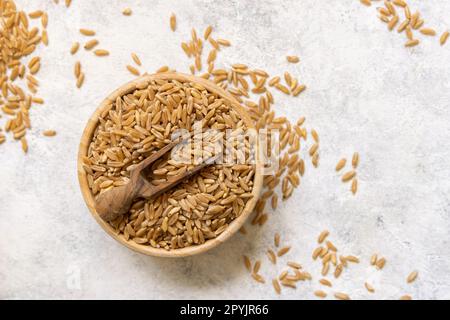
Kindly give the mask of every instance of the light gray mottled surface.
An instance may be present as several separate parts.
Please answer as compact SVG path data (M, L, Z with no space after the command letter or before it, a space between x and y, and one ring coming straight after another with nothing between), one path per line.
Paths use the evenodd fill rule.
M8 142L0 148L0 298L14 299L27 298L136 298L153 299L196 298L276 298L270 284L256 284L244 269L241 257L243 253L263 260L262 273L269 280L284 268L280 262L276 268L270 265L264 255L276 232L283 233L282 242L293 246L285 260L297 260L313 275L314 281L302 284L296 290L284 289L281 297L287 299L309 299L318 285L320 265L310 259L318 233L326 227L331 231L331 238L343 253L361 256L362 264L351 266L335 284L333 289L349 293L354 298L395 299L405 293L423 299L450 298L450 262L449 258L450 196L450 43L442 49L436 39L423 39L421 47L406 50L403 46L404 35L389 33L376 16L376 8L365 8L357 0L245 1L96 1L74 0L71 9L42 0L20 2L27 10L40 9L48 10L50 46L41 51L40 94L47 103L32 109L31 116L33 129L29 135L30 152L25 157L17 143ZM131 62L130 51L138 52L146 70L152 71L164 64L185 72L189 64L180 47L180 42L187 39L192 26L203 30L209 24L214 25L216 37L231 39L233 46L220 52L218 61L225 66L239 61L279 75L287 69L308 85L308 90L298 99L287 99L276 93L277 111L294 120L305 114L308 126L316 128L321 138L321 164L314 170L309 163L301 188L271 216L263 228L249 228L249 236L237 235L224 245L202 256L177 260L151 258L130 251L107 236L90 215L80 195L76 173L76 159L78 143L86 121L105 95L131 78L124 66ZM355 149L361 154L359 193L353 197L334 172L336 161L343 156L350 157ZM440 32L449 27L450 1L409 1L414 9L420 9L428 23ZM111 51L111 57L97 58L82 49L74 58L68 54L72 41L84 40L76 31L81 27L96 29L102 47ZM76 90L72 70L76 59L81 59L86 76L84 88ZM367 266L370 255L377 252L389 260L382 273ZM419 280L408 286L404 279L412 269L420 270ZM178 30L172 34L167 22L172 11L178 16ZM299 54L302 63L288 66L284 57L288 54ZM43 138L40 133L45 129L58 130L57 138ZM370 296L362 285L369 278L377 292ZM129 5L134 11L131 17L122 16L121 10Z

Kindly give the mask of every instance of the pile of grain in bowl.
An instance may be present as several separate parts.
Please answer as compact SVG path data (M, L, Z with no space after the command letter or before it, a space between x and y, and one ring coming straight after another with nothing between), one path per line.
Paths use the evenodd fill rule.
M199 121L204 130L210 128L220 131L230 130L234 132L246 130L246 125L237 111L233 109L229 101L209 91L199 83L185 82L174 80L151 80L142 83L132 92L119 97L103 111L88 150L88 154L83 160L89 186L94 196L108 189L127 183L129 178L128 168L132 165L138 163L171 142L171 134L182 128L191 132ZM252 163L248 140L232 146L241 152L244 145L245 163L233 164L215 164L205 168L200 173L158 197L150 200L136 200L128 213L109 223L117 234L123 234L125 239L140 244L168 250L201 244L220 235L236 217L241 214L252 195L255 167ZM186 169L187 164L177 164L168 159L163 159L150 170L150 181L157 181Z

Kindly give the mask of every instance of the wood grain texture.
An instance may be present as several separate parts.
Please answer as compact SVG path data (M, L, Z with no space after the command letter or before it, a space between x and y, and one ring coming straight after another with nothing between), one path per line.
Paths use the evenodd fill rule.
M87 155L89 145L91 141L98 122L98 118L111 102L115 101L117 97L133 92L139 84L146 83L155 79L168 80L174 79L180 81L185 81L196 82L202 85L209 91L216 94L229 101L234 109L238 112L249 129L254 129L253 123L250 117L243 107L235 100L233 96L213 83L207 80L189 75L178 73L168 72L150 75L146 74L122 86L110 94L100 105L88 121L81 138L79 147L77 168L80 187L83 197L90 212L95 219L104 230L113 238L128 248L140 253L152 256L178 258L203 253L217 246L227 240L241 228L253 210L260 194L262 188L263 176L263 165L258 152L260 146L256 145L256 159L254 183L252 192L253 198L248 201L241 215L234 220L223 233L216 238L208 240L204 244L171 250L160 249L149 246L137 244L132 241L126 241L122 234L117 235L113 228L99 216L95 209L95 199L89 187L86 174L83 168L82 158Z

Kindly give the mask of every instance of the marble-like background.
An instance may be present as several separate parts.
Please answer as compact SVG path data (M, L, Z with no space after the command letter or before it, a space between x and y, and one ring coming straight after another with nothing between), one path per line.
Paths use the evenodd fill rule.
M297 260L314 275L314 281L300 284L296 290L284 289L281 299L310 299L318 284L320 265L309 258L321 229L328 228L334 243L344 252L361 256L362 264L351 266L335 284L333 289L347 292L354 298L396 299L406 292L415 298L432 299L450 298L450 161L450 43L441 49L436 38L423 39L421 46L411 49L403 48L404 36L388 30L377 18L375 9L362 6L358 0L244 1L213 1L75 0L69 9L50 0L22 1L15 1L27 10L44 9L49 13L49 47L37 50L42 57L40 96L47 102L31 111L33 129L28 135L30 150L25 157L17 143L8 142L0 147L0 299L51 299L123 298L128 299L222 298L226 299L277 298L270 284L262 285L254 282L243 267L242 254L263 260L262 273L268 280L284 268L281 263L275 268L268 263L263 251L272 244L274 232L283 233L282 242L293 246L285 260ZM76 173L76 159L78 143L86 121L105 95L132 78L125 68L133 50L141 57L145 70L152 71L164 64L185 72L190 64L180 48L180 42L188 38L192 27L202 30L210 23L214 26L216 35L232 40L233 46L220 52L219 61L224 65L241 62L278 74L288 70L309 87L297 100L276 94L276 111L292 119L305 115L308 126L316 128L321 138L321 166L316 170L309 164L301 186L290 200L282 204L263 228L248 228L249 236L237 235L223 245L204 255L176 260L153 258L132 252L110 238L91 217L80 194ZM450 2L437 0L424 1L410 0L411 8L420 9L428 24L441 32L450 26ZM336 163L341 156L350 157L355 149L361 154L359 193L354 197L333 171ZM102 47L112 51L109 58L97 58L82 49L74 58L68 52L73 40L84 40L76 31L81 27L96 29ZM74 89L73 63L81 59L87 80L81 90ZM374 271L367 262L375 251L389 260L383 272ZM413 268L421 271L417 282L408 286L404 279ZM178 30L172 34L167 23L172 11L178 16ZM288 65L284 57L288 54L299 54L302 63ZM59 135L52 139L40 136L43 129L56 129ZM370 296L362 285L369 278L377 292ZM122 16L121 10L128 6L134 10L131 17Z

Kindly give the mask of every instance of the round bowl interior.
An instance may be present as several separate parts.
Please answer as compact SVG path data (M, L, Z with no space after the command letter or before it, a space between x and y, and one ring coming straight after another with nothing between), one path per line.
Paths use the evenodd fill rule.
M98 123L98 120L102 112L111 102L116 100L117 97L134 91L139 84L146 83L155 79L170 80L174 79L180 81L196 82L201 84L209 91L216 94L229 101L245 122L248 128L254 128L251 118L242 106L235 100L233 96L213 83L207 80L189 75L171 72L151 75L145 75L122 86L110 94L99 106L89 120L86 126L81 139L78 156L78 177L82 194L90 212L95 219L106 232L113 238L125 246L133 250L147 255L163 257L180 257L189 256L201 253L213 248L225 241L240 229L253 210L258 199L262 186L263 178L262 171L262 164L259 156L258 147L256 145L256 154L257 156L255 168L254 183L252 192L253 196L247 203L240 216L233 220L227 228L218 237L208 240L203 244L178 249L168 250L138 244L133 241L127 241L122 234L117 235L113 228L109 224L99 217L95 209L94 203L95 199L89 187L86 173L83 168L83 157L88 155L88 149Z

